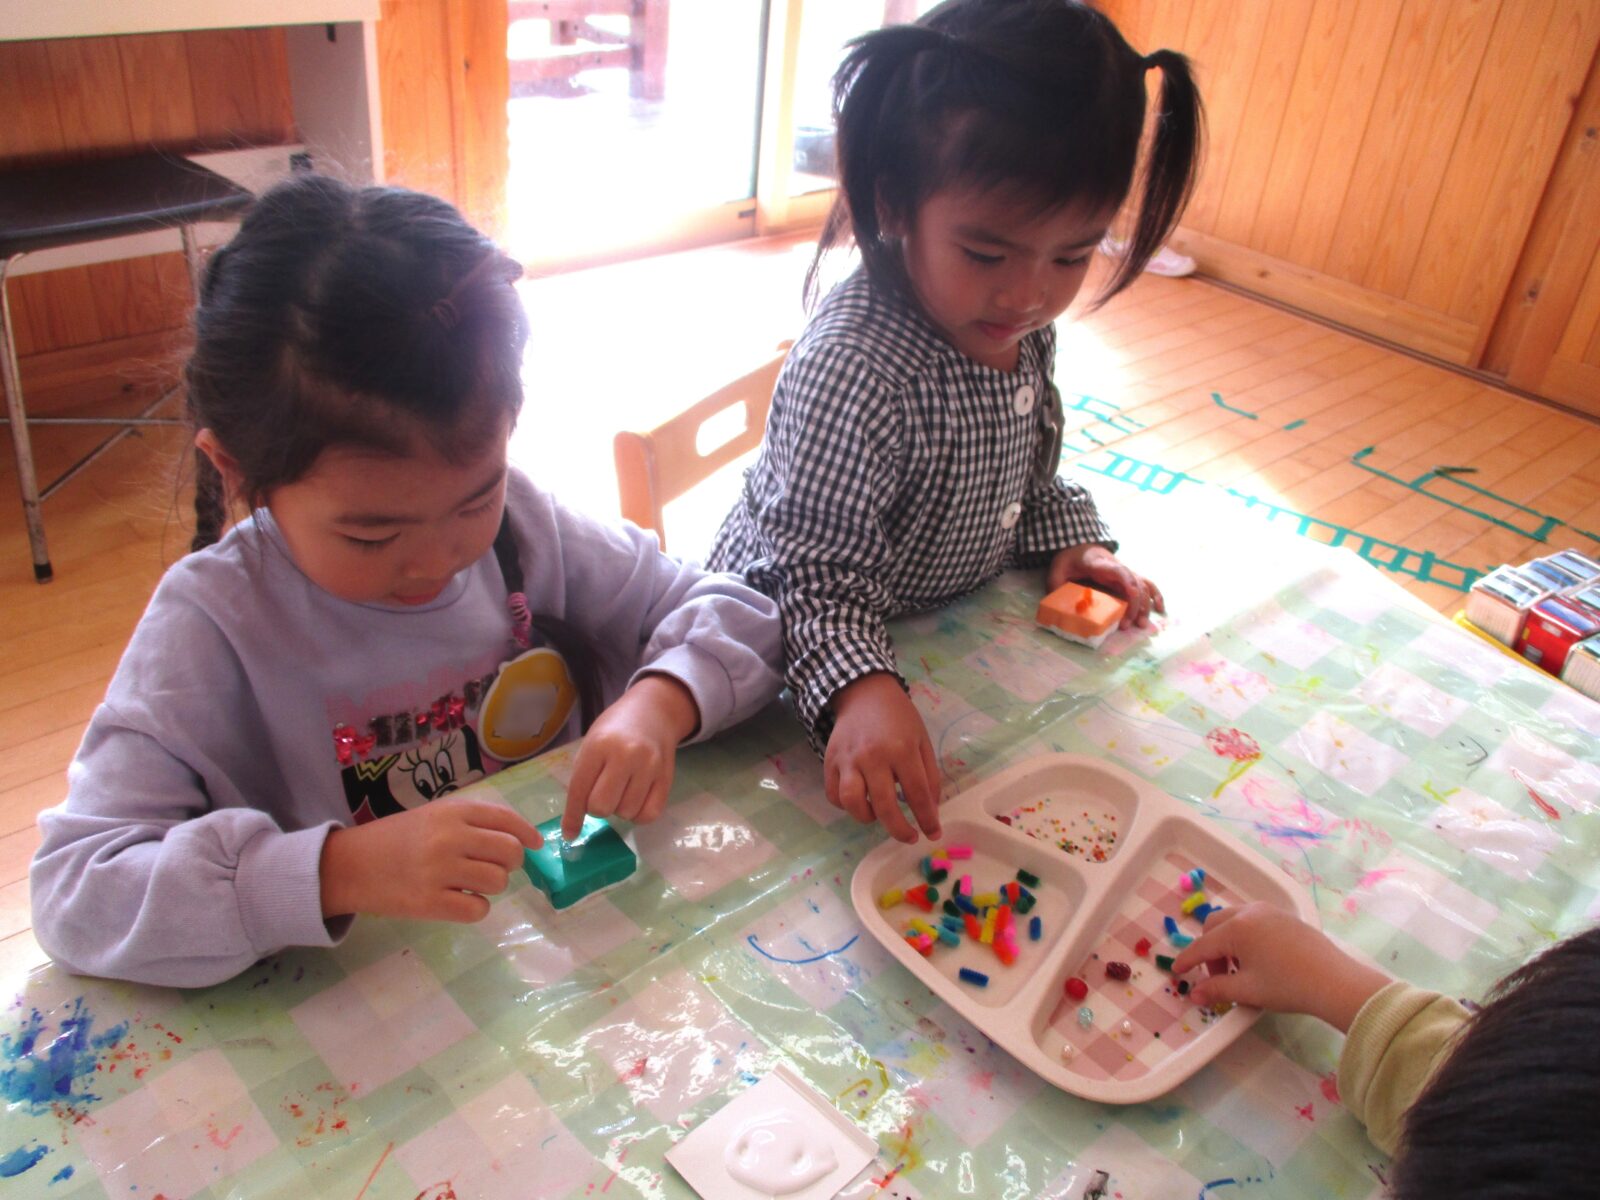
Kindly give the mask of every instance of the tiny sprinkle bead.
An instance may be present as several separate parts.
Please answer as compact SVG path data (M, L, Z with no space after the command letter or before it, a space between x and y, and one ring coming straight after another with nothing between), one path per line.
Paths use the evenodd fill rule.
M1064 1043L1061 1049L1061 1058L1063 1062L1069 1062L1073 1059L1075 1052L1074 1047L1069 1043Z
M1130 1036L1134 1030L1130 1020L1124 1019L1121 1024L1120 1030L1123 1036Z
M1042 939L1042 919L1037 916L1033 916L1029 923L1029 935L1031 940L1036 942Z
M904 892L900 889L891 889L880 895L878 902L880 907L886 909L893 907L901 902L904 897Z
M961 914L961 910L954 900L945 900L942 905L943 911L952 916L959 917Z
M1191 985L1187 980L1180 980L1177 985L1177 990L1180 995L1188 995Z
M987 987L989 982L988 975L963 966L959 971L959 976L962 981L981 987Z
M1193 914L1196 909L1207 902L1205 892L1196 890L1181 903L1181 911L1186 915Z
M1038 876L1024 869L1018 871L1016 878L1023 886L1030 888L1040 887L1040 880Z
M928 876L929 882L933 884L944 883L948 876L948 871L943 869L933 869Z
M950 845L945 851L945 857L954 860L970 860L973 856L973 849L971 845L966 844Z
M1161 955L1155 955L1155 962L1158 968L1164 971L1171 972L1175 961L1173 956Z

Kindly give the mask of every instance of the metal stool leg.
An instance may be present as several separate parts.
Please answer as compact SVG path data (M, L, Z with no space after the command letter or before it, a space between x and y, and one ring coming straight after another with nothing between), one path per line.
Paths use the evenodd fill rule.
M6 277L13 263L22 256L18 255L0 261L0 323L3 327L3 345L0 349L0 374L3 378L11 437L36 580L41 583L51 581L53 574L47 548L27 421L15 348L13 323L6 284Z

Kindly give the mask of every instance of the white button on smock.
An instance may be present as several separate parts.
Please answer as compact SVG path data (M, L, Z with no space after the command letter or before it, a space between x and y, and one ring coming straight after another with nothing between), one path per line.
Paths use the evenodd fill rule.
M1026 416L1031 412L1034 406L1036 398L1036 391L1032 385L1024 384L1016 392L1014 398L1014 408L1017 415Z
M1004 509L1001 518L1001 524L1003 528L1009 530L1015 526L1020 517L1022 505L1018 502L1013 502Z

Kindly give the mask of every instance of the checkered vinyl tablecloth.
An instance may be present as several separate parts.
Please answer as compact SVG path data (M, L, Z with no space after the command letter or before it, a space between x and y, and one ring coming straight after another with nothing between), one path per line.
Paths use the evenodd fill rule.
M642 869L631 882L558 917L521 881L473 928L364 919L336 952L287 952L218 987L188 993L93 981L42 968L0 1017L0 1173L7 1197L304 1197L395 1198L688 1196L662 1156L676 1138L784 1060L879 1141L881 1161L854 1195L1046 1197L1075 1162L1106 1169L1121 1197L1369 1196L1380 1191L1384 1161L1334 1099L1338 1036L1306 1018L1270 1016L1172 1094L1130 1109L1095 1106L1046 1086L943 1005L864 934L847 900L851 870L880 836L831 810L799 726L776 706L739 731L682 753L673 801L661 822L635 831ZM1416 604L1352 556L1311 547L1260 556L1275 569L1217 586L1215 568L1173 536L1161 577L1175 618L1156 638L1117 635L1098 656L1032 628L1037 579L1011 576L961 603L894 628L903 663L954 788L1021 757L1058 749L1106 756L1145 777L1259 850L1312 892L1326 928L1391 971L1433 988L1471 997L1532 952L1594 920L1600 873L1600 707L1486 647ZM555 814L572 759L564 750L491 781L532 820Z

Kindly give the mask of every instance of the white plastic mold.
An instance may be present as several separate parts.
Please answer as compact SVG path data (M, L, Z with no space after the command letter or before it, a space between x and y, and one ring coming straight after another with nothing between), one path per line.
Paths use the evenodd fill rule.
M1024 868L1040 878L1033 913L1019 917L1018 958L1009 968L986 946L964 937L958 947L938 945L926 959L903 938L910 917L938 925L942 906L929 915L905 903L883 910L878 896L923 882L919 864L933 847L886 842L865 856L852 878L852 901L866 929L937 995L1025 1065L1057 1087L1096 1102L1131 1105L1164 1094L1197 1071L1253 1024L1261 1012L1241 1006L1215 1016L1177 993L1178 979L1156 967L1155 956L1179 953L1162 925L1172 915L1181 933L1196 937L1204 926L1182 912L1181 879L1194 867L1204 868L1207 898L1226 907L1262 900L1319 923L1309 895L1249 847L1215 829L1179 801L1111 763L1083 755L1058 754L1029 759L973 786L942 808L943 838L937 846L971 845L973 859L953 862L950 877L938 886L941 904L962 874L972 874L976 892L993 891ZM1108 960L1129 964L1131 978L1115 982L1104 973ZM1081 1002L1064 995L1070 977L1082 978L1090 990ZM988 975L987 988L959 980L963 965ZM1034 943L1027 935L1028 916L1042 917L1043 939ZM1095 1015L1089 1027L1079 1024L1078 1009L1087 1006ZM1140 937L1153 943L1145 957L1134 950Z

